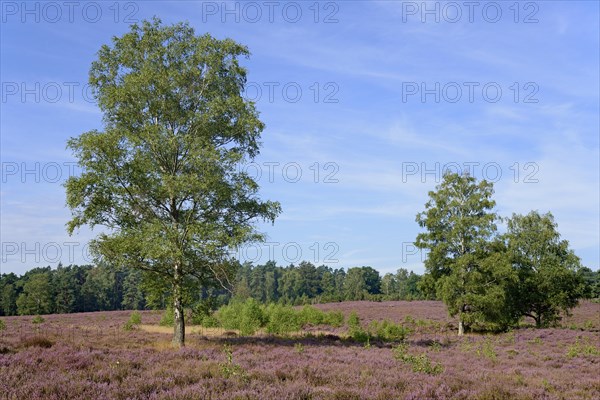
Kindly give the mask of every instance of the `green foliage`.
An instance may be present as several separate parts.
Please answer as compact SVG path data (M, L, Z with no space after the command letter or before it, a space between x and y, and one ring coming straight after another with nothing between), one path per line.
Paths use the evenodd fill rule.
M268 310L269 320L266 327L267 332L271 334L286 335L300 330L302 326L297 313L293 308L279 304L272 304L266 309Z
M344 325L344 314L340 311L331 311L324 313L323 323L324 325L328 325L334 327L340 327Z
M402 343L392 349L394 358L404 363L412 366L413 372L418 372L433 375L441 374L444 370L443 366L440 364L432 363L428 356L424 353L419 355L413 355L408 352L408 344Z
M581 267L580 260L569 247L568 241L560 239L560 235L551 213L541 214L535 210L524 216L515 214L508 221L508 229L505 237L511 262L515 267L519 277L518 283L514 290L514 300L515 306L520 315L528 316L534 319L537 327L549 326L559 321L561 312L567 312L578 304L578 299L585 294L585 288L583 276L579 272Z
M5 330L6 329L6 325L4 321L1 318L0 321L0 332Z
M221 326L226 329L239 330L242 335L251 335L263 327L268 334L287 335L299 331L304 327L321 325L342 326L344 319L343 313L338 312L324 312L312 306L305 306L301 309L297 310L288 305L274 303L264 306L252 298L248 298L244 301L238 298L223 306L211 317L204 317L203 326Z
M134 329L139 325L140 325L142 321L141 318L141 313L137 311L135 311L130 314L129 320L124 324L123 329L126 331L130 331Z
M265 237L254 228L258 220L273 222L281 210L279 203L259 200L257 182L238 166L258 155L263 124L253 103L243 97L248 74L238 59L249 56L248 49L230 39L219 40L207 35L197 36L189 24L182 23L166 26L156 19L131 26L130 31L101 47L89 73L89 83L103 116L103 131L91 130L67 141L83 172L80 176L72 176L65 182L67 202L73 216L66 226L70 235L81 226L101 226L108 228L89 243L92 253L115 266L149 271L151 279L169 285L176 316L182 315L187 298L200 287L214 287L235 278L237 264L228 251L250 241L261 240ZM174 340L183 346L184 328L182 319L177 321Z
M192 324L206 326L202 323L206 320L207 324L216 309L217 302L214 297L209 297L197 302L192 308L192 314L191 318ZM217 319L213 317L212 320Z
M239 300L234 300L228 305L221 307L218 312L217 317L221 323L221 326L226 329L239 330L242 335L251 335L266 324L267 318L260 304L255 300L250 298L243 302Z
M296 352L296 353L300 354L304 353L304 346L303 344L298 342L299 343L295 343L294 348Z
M142 320L141 313L137 311L131 312L129 320L132 324L137 325L141 324Z
M224 345L223 351L226 357L226 361L220 364L221 370L224 378L228 379L234 377L236 377L246 381L248 380L248 376L246 372L241 365L234 363L233 358L233 349L228 345Z
M348 333L351 338L355 341L361 343L369 343L371 338L371 334L366 330L362 326L359 317L356 312L352 311L348 318L348 329L349 327Z
M369 331L371 335L375 337L379 340L386 342L391 342L404 341L410 332L410 330L402 325L394 323L386 319L382 321L372 321L369 325L368 331Z
M448 174L434 192L430 192L425 211L417 215L417 223L427 231L417 236L416 247L430 250L425 264L427 272L420 283L420 288L429 298L433 292L446 303L450 314L459 316L459 327L467 326L475 330L503 331L517 324L520 318L527 317L534 319L537 327L557 325L562 313L568 314L581 297L593 297L600 282L599 275L590 269L582 267L579 259L569 247L569 242L560 238L552 213L541 214L537 211L532 211L526 215L513 214L507 221L507 232L500 236L496 235L496 214L492 211L495 203L491 198L493 191L492 185L485 181L477 183L473 177Z
M267 319L263 311L261 306L255 299L250 299L243 304L242 312L240 318L240 323L239 328L241 335L252 335L259 329L264 326Z
M50 276L49 272L40 272L30 275L23 286L23 291L18 297L16 303L19 315L47 314L52 312L52 293L51 289Z
M355 311L352 311L349 315L347 323L350 330L360 328L360 319L358 315Z
M207 328L213 328L218 327L220 326L220 322L216 316L212 315L208 315L203 317L199 324L200 325Z
M37 324L35 325L41 324L45 322L45 320L42 316L38 315L35 316L31 319L32 324Z
M313 306L305 305L301 310L298 315L300 322L302 326L311 325L320 325L324 323L325 314L320 310Z
M436 191L429 192L429 201L425 204L426 210L418 214L416 219L420 227L427 230L418 235L415 244L419 248L429 250L425 264L427 273L435 283L437 293L447 305L451 315L457 315L459 320L459 335L463 328L479 320L489 320L488 307L492 306L492 320L505 310L503 304L505 300L503 288L506 278L510 279L510 266L507 261L502 262L490 251L488 241L496 231L495 221L497 217L493 210L496 201L492 200L493 185L485 180L478 183L472 176L449 173L444 176L442 183L436 187Z
M17 293L15 285L17 281L16 275L12 274L7 275L0 275L6 283L0 286L0 303L3 314L8 316L17 315ZM10 281L5 278L9 277Z
M355 267L349 269L344 280L344 290L346 299L363 300L368 299L372 295L380 293L381 279L378 272L370 267Z
M595 357L600 356L600 348L590 342L589 338L585 338L583 342L578 337L575 344L568 347L567 351L566 356L572 358L582 356L590 356Z
M496 361L497 357L497 353L490 337L486 335L486 337L482 344L477 348L476 352L478 356L483 356L493 361Z
M167 326L171 327L174 326L174 313L173 308L169 307L165 310L165 311L159 322L160 327L161 326Z
M398 269L396 274L387 273L381 280L381 291L386 299L393 300L409 300L422 299L425 297L420 288L422 277L414 273L403 268Z

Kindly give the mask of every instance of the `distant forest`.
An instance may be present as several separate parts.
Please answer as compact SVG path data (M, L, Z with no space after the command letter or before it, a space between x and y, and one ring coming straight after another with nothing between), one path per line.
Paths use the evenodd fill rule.
M210 288L200 290L188 304L196 305L208 300L213 308L228 303L233 296L243 299L252 298L264 303L275 302L294 305L351 300L410 300L433 299L422 281L422 276L401 268L395 274L387 273L382 277L379 272L371 267L355 267L345 270L341 268L336 269L323 265L318 267L307 261L297 265L277 266L275 262L268 262L263 265L244 264L240 266L232 290ZM116 269L109 266L74 265L64 266L59 264L57 268L46 267L31 269L21 276L12 273L0 275L0 316L121 310L126 309L165 309L169 303L170 293L163 288L158 288L137 269ZM583 268L579 271L585 283L584 298L600 298L600 271Z

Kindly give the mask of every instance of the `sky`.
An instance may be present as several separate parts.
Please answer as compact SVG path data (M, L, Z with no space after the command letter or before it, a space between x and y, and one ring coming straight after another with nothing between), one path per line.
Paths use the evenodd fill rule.
M560 233L587 267L598 270L600 253L600 160L599 3L595 1L472 2L420 1L294 1L221 2L179 1L69 2L1 1L0 36L0 152L2 168L0 197L1 273L21 273L38 266L93 263L86 243L100 231L83 228L70 237L64 228L71 215L65 204L64 179L80 171L65 142L83 132L102 128L102 117L87 86L88 71L100 47L128 31L131 24L157 16L166 24L188 21L198 34L208 33L220 39L228 37L249 47L251 58L242 61L248 72L247 99L255 102L265 125L260 156L242 167L257 179L262 198L280 201L283 211L274 224L258 224L268 241L237 250L236 257L259 264L273 258L280 266L304 260L337 268L372 266L383 274L403 268L422 274L424 257L412 244L420 230L415 219L445 171L469 171L474 177L494 182L496 211L502 217L534 210L553 213Z

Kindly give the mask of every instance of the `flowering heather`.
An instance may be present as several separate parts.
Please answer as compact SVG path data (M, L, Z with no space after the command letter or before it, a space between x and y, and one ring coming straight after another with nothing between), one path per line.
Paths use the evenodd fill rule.
M600 339L597 331L565 328L541 329L521 329L497 335L470 335L460 338L442 327L448 322L443 305L435 302L357 302L321 305L326 310L357 311L363 325L382 318L403 323L410 314L413 326L429 324L424 330L410 334L402 349L406 356L399 360L395 345L374 342L369 346L331 336L278 337L261 334L251 337L189 334L187 348L175 350L170 347L171 332L167 329L148 332L139 327L126 332L122 328L132 314L127 311L45 316L45 322L37 325L31 323L31 317L3 317L6 328L0 335L0 399L380 399L599 399ZM440 373L426 374L403 360L428 359L432 366L441 365ZM574 319L582 311L584 323L599 305L590 303L574 310ZM158 324L160 313L142 312L143 324Z

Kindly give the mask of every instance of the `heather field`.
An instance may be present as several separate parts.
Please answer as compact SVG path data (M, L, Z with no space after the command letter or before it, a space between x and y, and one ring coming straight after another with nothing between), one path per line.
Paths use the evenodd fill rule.
M458 338L441 302L416 301L412 302L350 302L319 305L322 310L342 311L347 317L354 310L366 327L371 321L386 319L403 324L411 331L404 343L356 342L346 337L347 326L332 328L325 326L312 327L302 334L282 337L260 333L251 337L240 337L234 331L189 327L186 348L175 350L170 347L171 329L157 326L162 315L150 311L142 312L142 324L129 331L122 329L132 312L125 311L43 316L44 321L34 321L34 317L2 317L6 329L0 331L0 398L7 399L405 399L600 399L600 303L584 302L563 323L563 327L537 330L528 327L496 335L471 334Z

